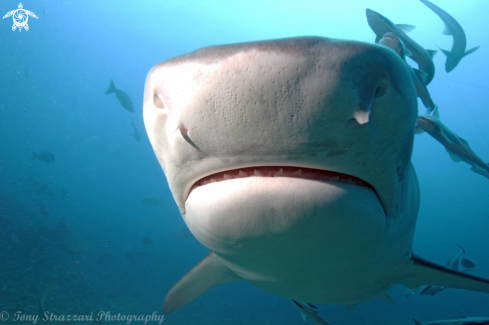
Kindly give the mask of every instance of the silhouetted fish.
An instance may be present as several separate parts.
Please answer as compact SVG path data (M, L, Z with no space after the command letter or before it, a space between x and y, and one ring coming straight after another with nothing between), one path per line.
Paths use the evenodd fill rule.
M132 101L128 94L121 90L117 89L116 88L114 83L112 79L109 87L106 91L105 94L115 93L115 94L117 98L120 102L124 109L125 109L130 112L134 112L133 105Z
M153 241L150 237L147 237L143 238L142 242L146 245L148 245L152 243Z
M134 124L134 122L133 120L131 126L133 126L134 133L132 134L131 135L139 142L141 138L142 135Z
M32 158L32 160L34 160L38 159L39 161L43 161L47 163L49 163L55 160L56 159L54 155L50 152L42 152L39 154L38 154L34 152Z

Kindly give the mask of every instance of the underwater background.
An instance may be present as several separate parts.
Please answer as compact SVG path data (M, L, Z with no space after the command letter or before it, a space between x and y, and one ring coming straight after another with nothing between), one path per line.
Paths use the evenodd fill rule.
M12 17L0 20L0 312L38 314L41 299L45 310L58 314L88 314L97 310L136 315L158 313L166 293L176 281L203 258L208 252L188 231L174 202L145 132L142 117L142 99L146 75L154 65L169 58L212 45L310 35L373 42L375 36L366 21L365 8L375 10L394 22L416 25L409 36L427 49L451 49L453 37L443 35L444 23L427 7L417 0L265 1L166 1L24 1L24 9L34 12L38 18L29 17L29 30L12 31ZM421 203L413 249L422 256L443 264L459 252L458 245L465 249L467 258L478 266L470 274L489 277L489 180L471 171L469 164L453 162L442 145L425 133L416 136L412 159L421 186ZM481 45L477 51L463 59L454 71L445 73L445 56L440 52L434 58L436 74L428 88L439 107L442 121L465 140L484 161L489 161L489 0L437 0L436 4L454 16L463 27L467 37L467 49ZM412 317L424 321L472 316L489 316L489 296L482 293L447 289L433 296L416 294L407 298L404 287L397 285L389 292L398 306L391 306L379 300L361 304L351 314L342 306L319 306L321 316L331 324L413 324ZM216 287L165 318L163 324L303 324L300 314L289 300L264 292L243 281ZM126 111L113 94L105 95L111 80L132 99L134 112ZM0 7L1 16L19 6L18 1L1 0ZM420 102L419 113L425 112Z

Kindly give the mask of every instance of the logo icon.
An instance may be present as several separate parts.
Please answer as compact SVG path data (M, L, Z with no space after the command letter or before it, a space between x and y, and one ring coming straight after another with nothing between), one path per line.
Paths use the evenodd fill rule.
M13 20L12 31L14 31L18 28L20 33L23 27L27 32L29 29L29 27L27 23L28 21L28 16L38 19L38 18L33 12L23 9L23 5L19 2L18 9L10 11L10 12L3 16L3 20L4 19L8 17L13 16Z

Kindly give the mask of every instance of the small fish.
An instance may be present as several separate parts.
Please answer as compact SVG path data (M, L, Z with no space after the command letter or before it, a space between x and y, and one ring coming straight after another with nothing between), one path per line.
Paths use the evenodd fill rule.
M445 25L445 29L443 34L453 36L453 43L451 51L440 49L447 57L445 64L445 70L448 74L450 72L458 65L462 58L472 53L477 50L480 46L475 47L467 51L466 51L466 36L464 31L460 24L449 14L442 9L427 0L419 0L424 4L430 8L433 12L439 16Z
M419 70L423 71L426 75L425 81L425 85L428 85L432 80L435 74L435 67L432 59L437 52L436 50L427 50L425 49L404 33L414 30L414 26L403 24L395 24L385 17L378 13L370 9L366 9L367 20L369 25L376 35L375 43L378 43L383 36L388 32L392 32L402 40L406 48L409 52L407 54L410 58L418 64Z
M49 211L46 206L41 203L39 203L38 206L38 208L41 214L46 218L50 217L49 216Z
M133 120L131 126L133 126L134 134L130 134L139 142L140 140L142 135L134 124L134 122Z
M56 159L54 155L50 152L41 152L40 154L34 153L33 152L32 159L33 160L39 159L37 160L42 161L43 161L47 163L53 162Z
M145 237L146 238L143 238L142 242L146 245L148 245L154 242L153 241L150 237Z
M417 117L417 126L424 130L443 145L453 161L456 162L463 161L472 166L471 170L484 176L489 179L489 164L486 163L472 151L467 141L458 136L445 125L442 122L438 117L430 115L422 115Z
M444 290L445 289L444 287L436 286L426 286L420 291L420 295L429 295L433 296L438 293Z
M474 263L464 257L465 251L461 246L457 245L460 250L458 254L453 257L450 261L447 261L446 266L451 269L461 272L466 272L471 270L477 266ZM420 291L420 295L429 295L433 296L438 293L444 290L444 287L434 286L428 286Z
M126 252L126 259L128 259L133 262L138 261L140 261L146 259L149 255L149 253L147 252Z
M458 254L451 260L446 262L446 266L449 268L462 272L466 272L471 270L477 266L472 262L466 258L464 257L465 253L465 251L461 246L457 245L457 246L460 250Z
M400 38L395 34L391 32L387 32L378 43L391 49L398 54L403 60L406 64L411 74L415 87L417 95L422 101L424 105L427 109L428 114L432 113L437 107L437 106L433 101L429 92L426 86L426 74L419 70L412 68L406 61L405 57L406 49L404 44Z
M305 321L307 317L313 324L318 325L330 325L330 324L323 320L318 314L317 309L314 305L306 303L301 303L295 300L291 300L294 304L299 310L304 321Z
M128 94L121 90L116 88L114 83L112 79L109 87L106 91L105 94L115 93L116 96L123 108L130 112L134 113L133 104L133 103L131 99Z
M153 198L146 198L142 200L141 203L151 206L158 206L163 204L160 200Z
M464 324L468 325L485 324L489 324L489 317L462 317L464 318L457 319L443 320L428 322L420 322L414 319L415 325L464 325Z

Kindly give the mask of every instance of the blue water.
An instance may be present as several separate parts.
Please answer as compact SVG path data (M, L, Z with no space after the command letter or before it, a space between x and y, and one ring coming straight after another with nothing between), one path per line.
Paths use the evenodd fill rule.
M44 309L59 314L89 314L97 309L115 314L161 314L160 307L166 293L175 282L207 254L207 250L190 235L177 209L144 130L142 118L142 98L146 74L158 62L210 45L310 35L373 42L375 37L364 18L367 6L396 22L416 25L410 36L426 48L451 48L453 38L443 35L443 22L419 1L307 1L236 1L144 1L138 2L80 1L67 2L23 1L24 8L35 13L39 18L28 17L29 31L12 31L12 17L0 20L0 311L38 314L38 300L50 285L54 287L44 302ZM427 134L417 135L412 159L421 185L421 206L414 241L414 250L433 261L443 264L458 252L457 244L464 247L468 258L479 266L471 273L489 278L489 180L472 172L466 163L453 163L442 146ZM470 143L471 148L485 161L489 161L489 81L488 0L457 1L439 0L437 4L456 18L467 34L467 49L480 45L480 49L462 60L455 70L448 74L444 70L445 55L438 53L435 57L436 75L429 89L445 124ZM377 300L359 305L351 315L341 306L320 306L320 315L331 324L412 324L413 317L424 321L472 316L489 316L489 294L447 289L433 297L416 295L406 299L403 286L395 286L390 293L398 305L394 307ZM165 324L303 324L299 313L289 300L275 296L242 282L214 288L166 318ZM111 80L130 96L134 104L134 114L124 110L113 95L104 95ZM57 159L49 163L31 159L33 152L52 152ZM18 7L17 1L0 2L1 16ZM132 135L132 120L143 135L139 143ZM158 199L158 205L148 205L140 202L146 198ZM153 242L142 243L147 236Z

